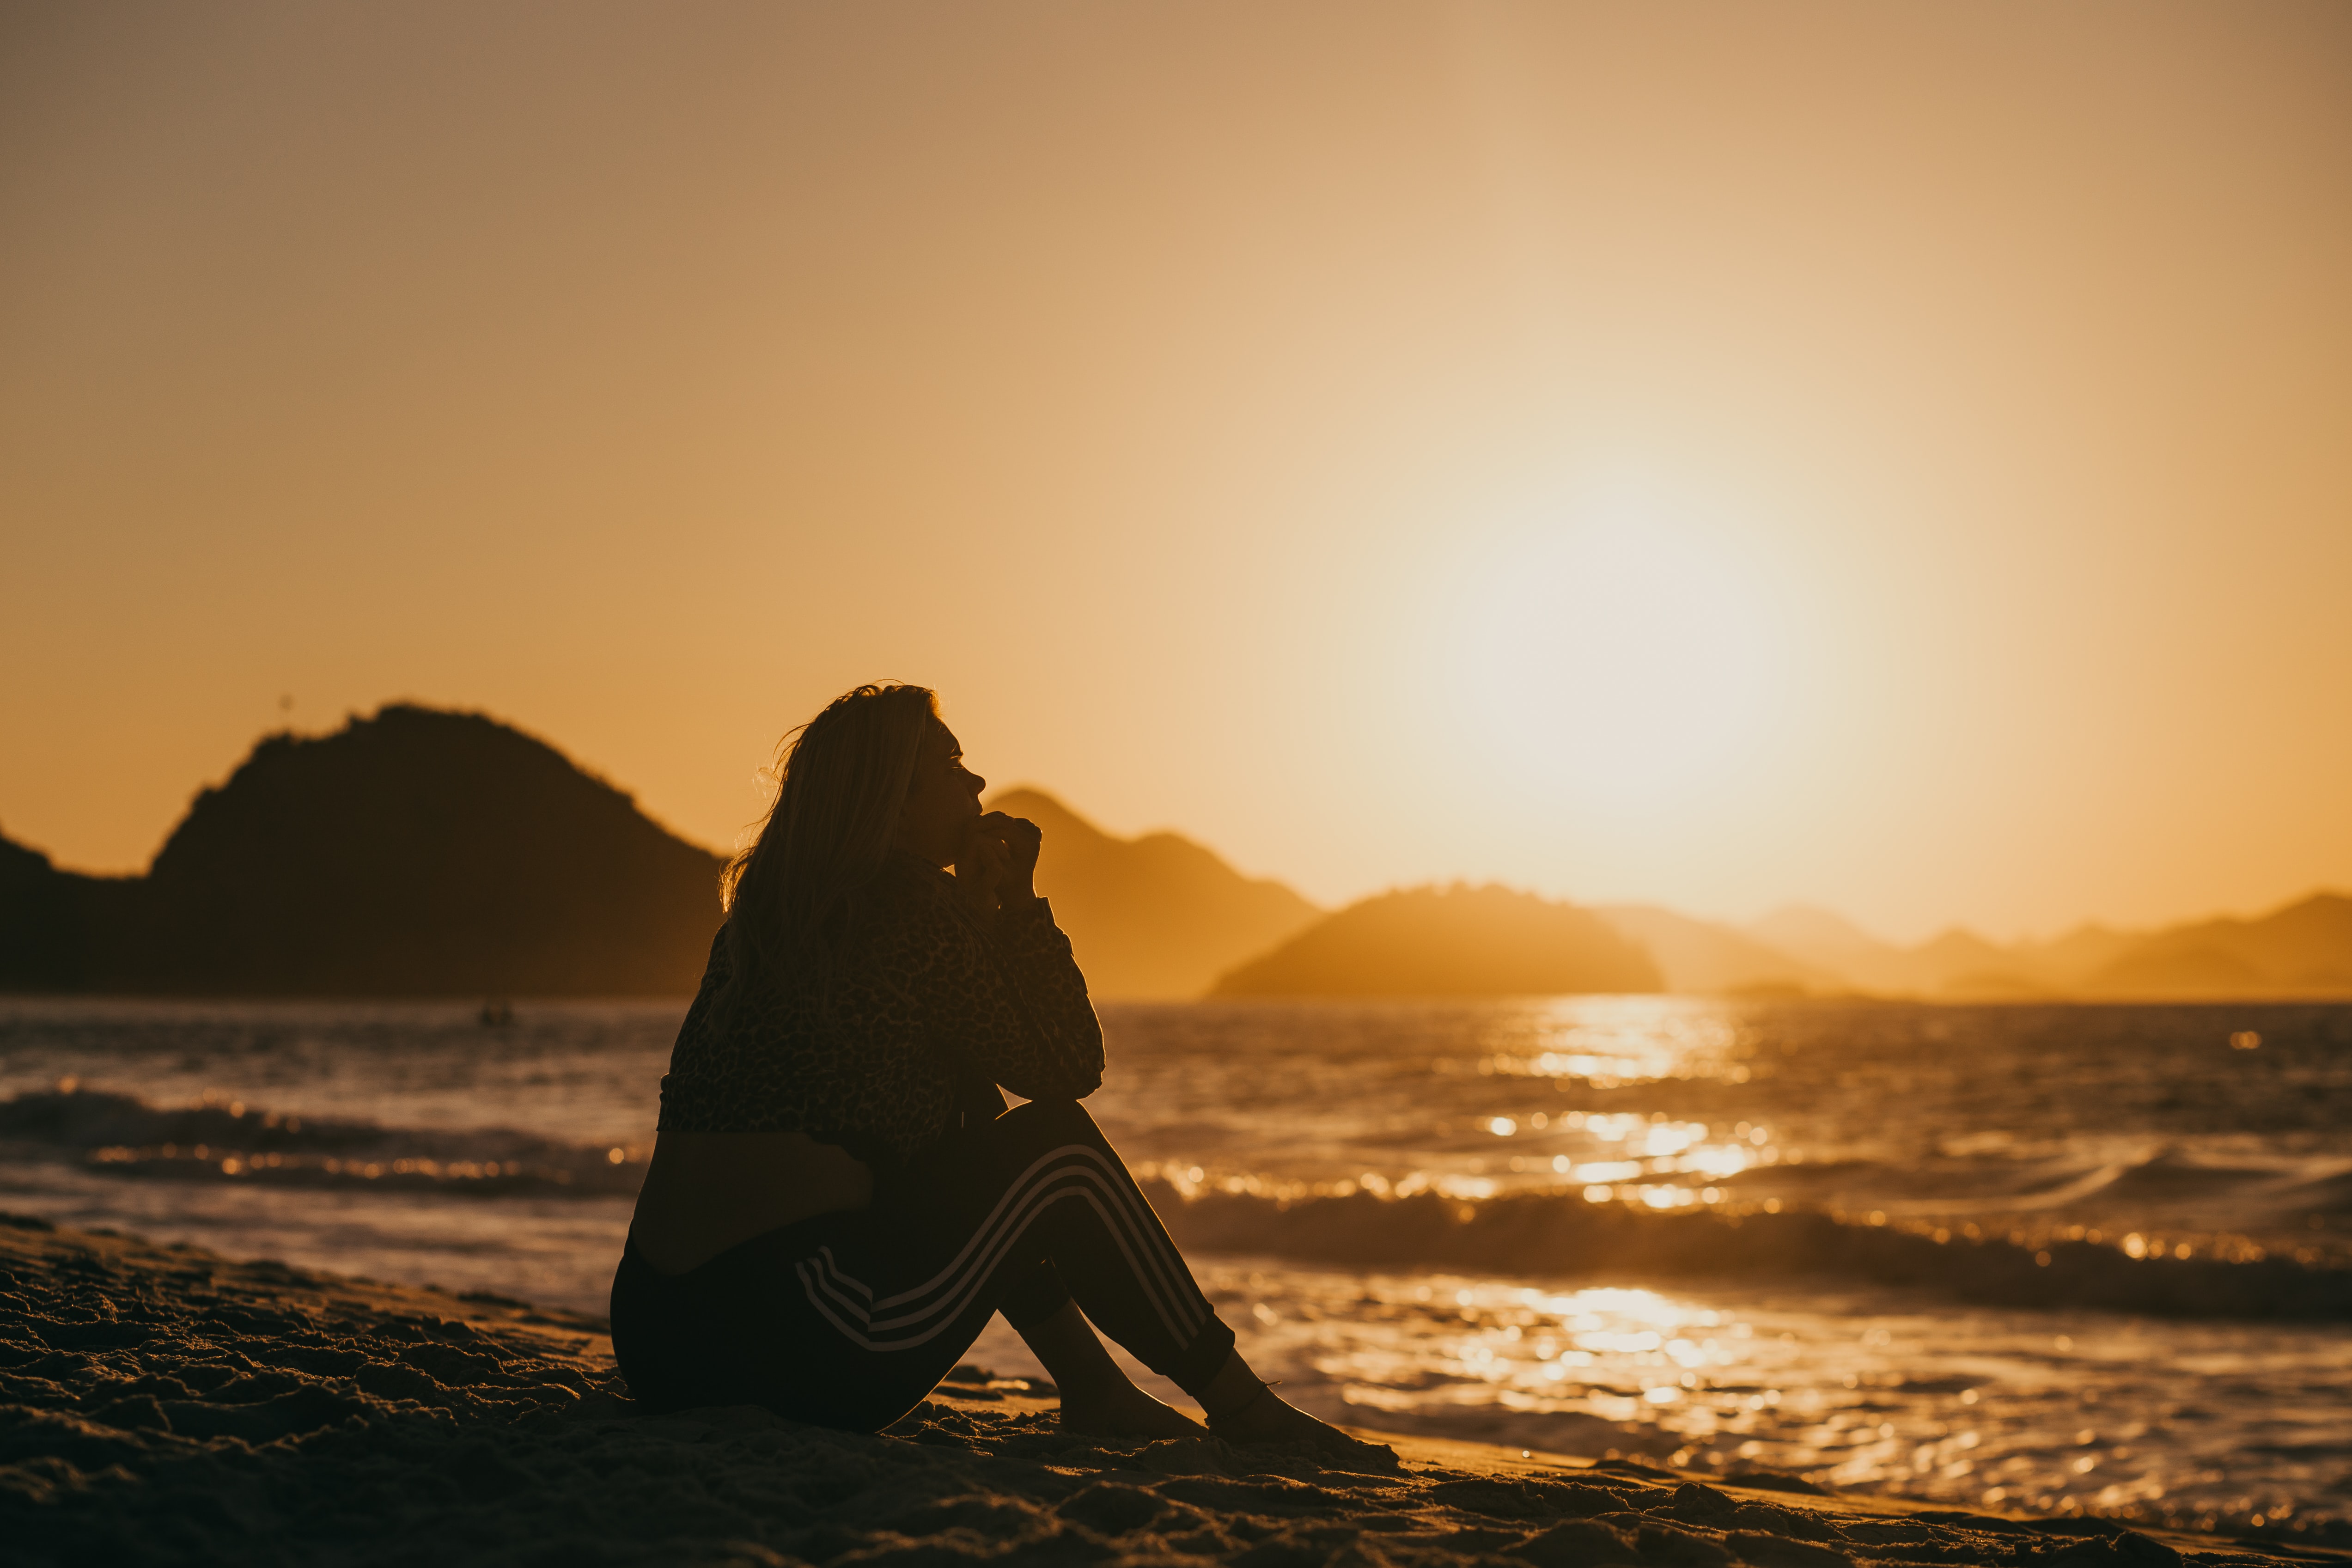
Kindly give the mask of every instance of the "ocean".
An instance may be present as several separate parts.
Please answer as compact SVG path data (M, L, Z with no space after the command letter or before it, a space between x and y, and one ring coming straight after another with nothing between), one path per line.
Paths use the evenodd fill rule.
M1733 1476L1762 1472L1946 1506L2103 1514L2195 1527L2340 1533L2352 1495L2352 1005L2021 1006L1576 997L1455 1002L1222 1002L1103 1005L1110 1068L1090 1107L1145 1184L1255 1366L1305 1408L1364 1426ZM457 1005L0 999L0 1209L303 1266L600 1310L653 1135L656 1087L684 1003L519 1003L504 1024ZM1007 1377L1040 1375L1000 1321L971 1354Z

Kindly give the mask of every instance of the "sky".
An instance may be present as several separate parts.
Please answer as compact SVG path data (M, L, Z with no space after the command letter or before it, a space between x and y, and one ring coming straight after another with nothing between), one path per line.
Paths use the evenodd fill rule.
M21 3L0 14L0 827L76 869L133 871L266 730L320 732L394 699L491 712L561 746L686 837L723 849L762 807L758 773L782 731L862 679L936 685L973 765L997 784L1035 783L1116 833L1172 826L1324 903L1456 877L1738 920L1799 900L1908 941L1959 922L1998 938L2263 910L2352 873L2352 6L2278 3L1152 3L106 5Z

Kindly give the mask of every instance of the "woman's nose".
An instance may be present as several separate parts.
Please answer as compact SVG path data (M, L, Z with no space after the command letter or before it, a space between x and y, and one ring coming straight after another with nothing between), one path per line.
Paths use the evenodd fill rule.
M967 769L968 789L976 796L984 793L986 786L986 778Z

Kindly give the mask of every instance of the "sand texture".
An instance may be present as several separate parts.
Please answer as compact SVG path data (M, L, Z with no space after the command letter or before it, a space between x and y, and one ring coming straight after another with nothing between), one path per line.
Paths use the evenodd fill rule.
M2352 1561L2337 1553L2121 1531L2111 1524L1898 1512L1881 1502L1692 1484L1654 1470L1402 1437L1396 1474L1340 1474L1296 1455L1210 1442L1099 1443L1061 1433L1049 1400L965 1373L889 1436L850 1436L796 1425L749 1406L655 1418L634 1414L595 1321L500 1299L392 1287L13 1219L0 1224L0 1561L12 1565L180 1563L804 1563L843 1568L947 1568L975 1562L1227 1563L1236 1568L1352 1568L1476 1563L1526 1568L1613 1563L1822 1568L1873 1563L2018 1563L2044 1568Z

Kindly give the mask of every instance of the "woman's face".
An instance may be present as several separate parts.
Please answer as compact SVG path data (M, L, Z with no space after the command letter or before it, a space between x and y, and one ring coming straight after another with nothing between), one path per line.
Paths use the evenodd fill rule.
M898 826L896 846L917 853L934 865L945 866L958 860L971 826L981 816L980 797L987 781L964 767L960 744L943 723L932 724L920 749Z

